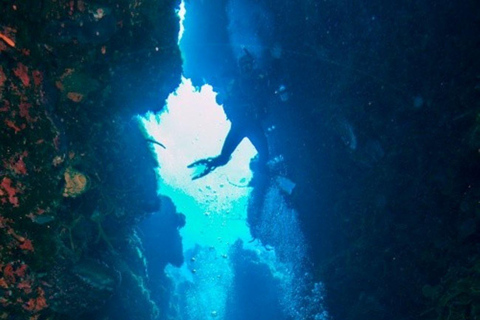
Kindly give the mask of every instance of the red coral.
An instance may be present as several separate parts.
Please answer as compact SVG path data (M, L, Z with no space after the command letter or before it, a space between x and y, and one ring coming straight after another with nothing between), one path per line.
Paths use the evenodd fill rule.
M7 288L9 287L4 278L0 278L0 288L8 289Z
M41 84L43 80L43 76L41 72L38 70L33 70L32 73L34 85L37 87Z
M44 294L44 290L42 288L38 288L37 290L38 296L37 298L31 298L27 303L23 305L23 308L28 311L34 312L38 312L48 307Z
M17 65L17 68L14 69L14 73L22 82L25 87L29 87L30 85L30 79L28 75L28 69L26 66L19 62Z
M3 107L0 108L0 111L3 112L7 112L10 108L9 109L10 105L10 104L8 100L4 100L3 103L4 103ZM2 90L0 86L0 88L0 99L1 97L1 92Z
M31 251L33 252L34 250L31 240L27 239L25 239L25 241L18 247L23 250Z
M27 174L26 166L24 160L23 160L28 154L27 150L26 152L25 150L22 154L17 154L10 158L8 162L4 160L4 166L8 168L14 172L15 174L19 174L23 175Z
M18 198L17 195L18 189L12 186L12 182L10 178L6 177L4 177L0 185L0 196L2 196L7 195L9 203L13 205L14 207L18 207L19 206L18 202ZM2 198L2 202L5 202L4 198L3 200Z
M19 160L14 164L13 168L15 172L16 173L24 175L27 174L26 166L23 160L23 156L20 156Z
M27 174L26 166L23 160L23 158L27 156L28 154L26 150L23 154L21 154L18 160L14 165L13 167L15 172L19 174L23 174L23 175Z
M25 277L27 268L27 265L23 263L20 267L15 270L15 273L17 276L22 278Z
M36 308L36 299L32 298L22 307L26 310L30 311L34 311Z
M30 109L32 105L30 103L22 101L19 106L20 112L20 116L25 118L27 121L28 122L32 122L36 120L32 118L29 113L29 107Z
M0 90L3 87L6 80L7 79L2 67L0 65Z
M8 263L4 268L3 270L4 278L7 283L7 284L11 284L15 283L15 275L13 267L11 263Z
M10 223L13 221L10 219L5 218L1 216L0 217L0 228L4 228L8 227L8 223ZM0 261L0 270L2 266L1 262Z
M31 283L29 280L22 280L17 286L18 289L23 290L26 294L30 294L32 292Z
M6 298L0 297L0 304L6 307L7 306L10 304L11 304ZM8 317L8 314L7 315Z

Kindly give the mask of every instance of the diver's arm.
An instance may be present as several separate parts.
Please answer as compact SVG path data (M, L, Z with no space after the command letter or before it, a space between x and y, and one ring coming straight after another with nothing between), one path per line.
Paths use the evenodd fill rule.
M232 123L231 129L229 131L223 145L220 155L216 156L217 160L218 166L222 166L227 164L230 160L231 156L240 143L246 136L242 129L244 128L239 128L239 126Z
M215 157L201 159L189 165L188 168L196 167L202 165L206 167L199 173L193 176L191 180L195 180L205 176L214 170L218 167L226 165L230 160L232 154L237 147L245 136L240 129L232 124L231 128L227 135L220 154Z

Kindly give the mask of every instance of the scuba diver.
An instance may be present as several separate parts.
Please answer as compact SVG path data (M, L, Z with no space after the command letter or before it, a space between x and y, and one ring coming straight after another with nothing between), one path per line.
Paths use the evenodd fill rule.
M230 82L224 93L220 92L217 96L217 103L224 105L227 117L231 122L231 126L224 143L221 152L218 156L206 158L196 161L188 166L188 168L194 168L203 166L203 170L193 176L191 180L196 180L205 176L219 167L227 164L230 160L233 152L244 138L248 138L256 149L258 154L256 161L255 171L266 172L269 153L267 138L262 125L267 113L268 96L269 88L267 77L255 68L255 59L249 51L244 48L244 52L240 59L238 64L239 70L237 77Z

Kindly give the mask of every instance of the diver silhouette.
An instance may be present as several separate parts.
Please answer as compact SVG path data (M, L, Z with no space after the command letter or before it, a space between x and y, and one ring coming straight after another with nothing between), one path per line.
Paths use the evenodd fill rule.
M204 177L219 167L227 164L230 160L232 154L243 139L248 138L257 150L257 155L255 171L265 171L269 155L269 151L267 139L262 123L266 116L267 110L269 86L267 77L255 68L255 59L249 51L244 48L244 53L240 58L238 63L239 71L237 76L229 83L228 87L217 95L217 102L224 105L225 112L228 118L231 122L231 127L228 133L219 156L201 159L190 164L187 168L193 168L203 166L202 170L191 178L194 180Z

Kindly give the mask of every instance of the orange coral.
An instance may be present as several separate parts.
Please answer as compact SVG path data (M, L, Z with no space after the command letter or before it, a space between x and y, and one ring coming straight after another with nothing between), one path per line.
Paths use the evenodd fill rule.
M83 94L75 92L68 92L67 97L68 98L73 101L78 103L78 102L82 101L83 97L84 97Z
M20 127L15 124L15 123L10 120L6 119L5 122L6 125L11 128L14 129L15 133L19 132L20 131L25 128L25 125L20 126Z
M18 241L20 242L24 242L25 240L25 238L24 237L19 235L16 233L15 233L14 229L10 228L7 230L7 234L11 235L14 238Z
M64 176L66 184L64 189L63 196L66 197L75 197L81 194L87 190L88 186L88 180L87 176L80 172L70 167L65 171Z
M66 78L73 74L75 70L76 69L70 68L66 68L64 71L64 72L55 83L56 87L61 91L65 90L64 89L64 86L62 81Z

